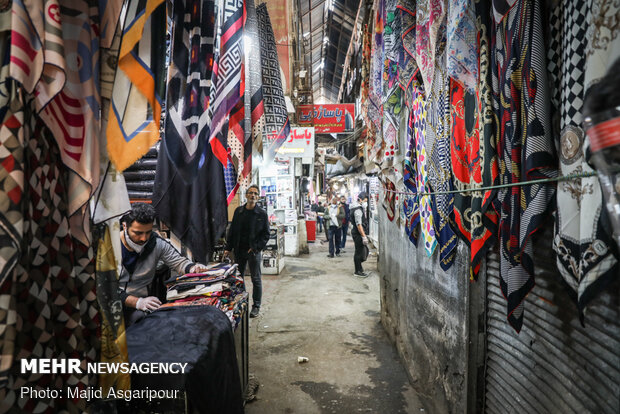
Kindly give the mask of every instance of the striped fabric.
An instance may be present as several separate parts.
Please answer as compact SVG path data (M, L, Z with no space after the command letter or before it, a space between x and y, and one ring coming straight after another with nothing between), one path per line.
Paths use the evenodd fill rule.
M10 75L24 86L26 91L34 95L35 108L52 132L61 150L62 160L72 170L69 186L69 214L85 214L83 209L99 180L99 154L100 108L99 83L99 35L100 8L84 0L56 0L41 2L28 0L24 2L13 2L12 10L11 62Z
M174 2L172 15L173 29L171 43L168 90L167 94L164 145L170 160L178 171L182 179L188 183L193 181L204 161L206 151L209 144L209 111L214 53L215 25L215 6L213 1L180 0Z
M494 103L495 114L499 123L498 146L501 185L542 178L553 178L557 175L549 117L549 99L547 95L546 62L543 29L539 1L527 0L517 3L500 22L496 22L493 66L494 72L493 86L496 99ZM534 267L530 237L542 224L555 193L555 186L547 184L539 184L499 190L495 208L500 212L501 289L507 300L508 321L518 333L523 325L524 299L534 285Z
M432 87L428 94L427 107L426 140L425 144L428 157L428 182L432 190L437 192L453 191L451 163L450 140L450 113L449 90L450 80L447 75L446 64L446 53L444 52L437 58ZM457 237L452 227L454 198L453 194L438 194L432 196L433 218L439 248L440 266L444 271L451 267L456 255ZM445 32L443 36L445 42Z
M290 135L290 123L285 103L274 35L266 5L262 3L256 9L259 32L262 74L263 94L265 118L264 141L263 147L264 159L263 165L267 165L272 162L278 149Z
M216 50L213 68L213 84L209 109L210 130L209 141L215 156L224 166L228 163L229 151L232 151L231 158L235 166L239 166L239 160L243 160L242 148L245 140L243 128L244 112L244 100L243 96L245 91L243 38L243 28L246 16L244 0L224 0L222 13L217 17L220 24L216 42ZM223 133L223 127L227 120L229 124L228 133ZM234 144L230 148L229 143Z
M164 0L139 0L129 2L125 18L117 71L114 83L112 101L106 132L108 155L118 171L122 171L131 165L146 153L158 141L160 130L161 98L163 94L163 78L165 59L165 38L166 26Z

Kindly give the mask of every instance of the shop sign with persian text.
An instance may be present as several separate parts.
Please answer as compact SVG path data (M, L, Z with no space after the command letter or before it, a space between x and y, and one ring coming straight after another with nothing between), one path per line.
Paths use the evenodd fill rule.
M344 133L353 131L355 124L355 104L324 104L322 105L300 105L298 111L298 123L301 125L314 125L316 133Z

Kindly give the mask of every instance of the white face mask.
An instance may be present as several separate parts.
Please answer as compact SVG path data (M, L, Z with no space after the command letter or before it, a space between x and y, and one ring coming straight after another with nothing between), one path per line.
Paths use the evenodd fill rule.
M125 240L128 246L137 253L139 253L143 250L146 243L142 245L133 242L129 236L126 226L124 229L125 236Z
M368 205L368 202L367 201L363 201L362 204L361 204L364 209L366 209Z

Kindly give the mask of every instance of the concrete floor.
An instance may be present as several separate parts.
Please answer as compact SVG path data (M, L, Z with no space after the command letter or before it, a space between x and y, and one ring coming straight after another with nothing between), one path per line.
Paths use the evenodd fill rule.
M260 316L250 320L250 338L249 361L250 374L260 383L255 400L246 404L246 414L301 413L418 413L423 411L413 391L393 345L389 341L380 322L380 302L379 281L376 269L376 256L371 255L364 266L372 274L364 280L353 276L353 243L350 239L341 258L327 259L327 242L309 243L310 254L297 257L285 257L286 263L284 271L278 276L263 275L263 303ZM308 357L308 362L298 363L298 356ZM246 277L248 288L251 293L250 277Z

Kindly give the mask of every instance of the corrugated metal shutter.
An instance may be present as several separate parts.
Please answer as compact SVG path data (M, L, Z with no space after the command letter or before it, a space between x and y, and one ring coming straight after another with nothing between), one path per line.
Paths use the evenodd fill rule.
M152 199L157 163L157 158L160 142L159 142L149 150L148 153L127 169L123 173L128 191L129 197L131 201L140 201L144 200L149 201Z
M497 251L490 253L487 264L487 343L485 397L485 411L489 413L522 412L527 413L611 413L616 414L620 412L620 310L618 281L599 296L587 310L585 328L581 326L575 306L568 294L555 265L555 255L551 247L552 225L548 225L535 240L536 285L526 299L524 325L520 334L516 334L506 321L506 303L499 286L499 257Z

